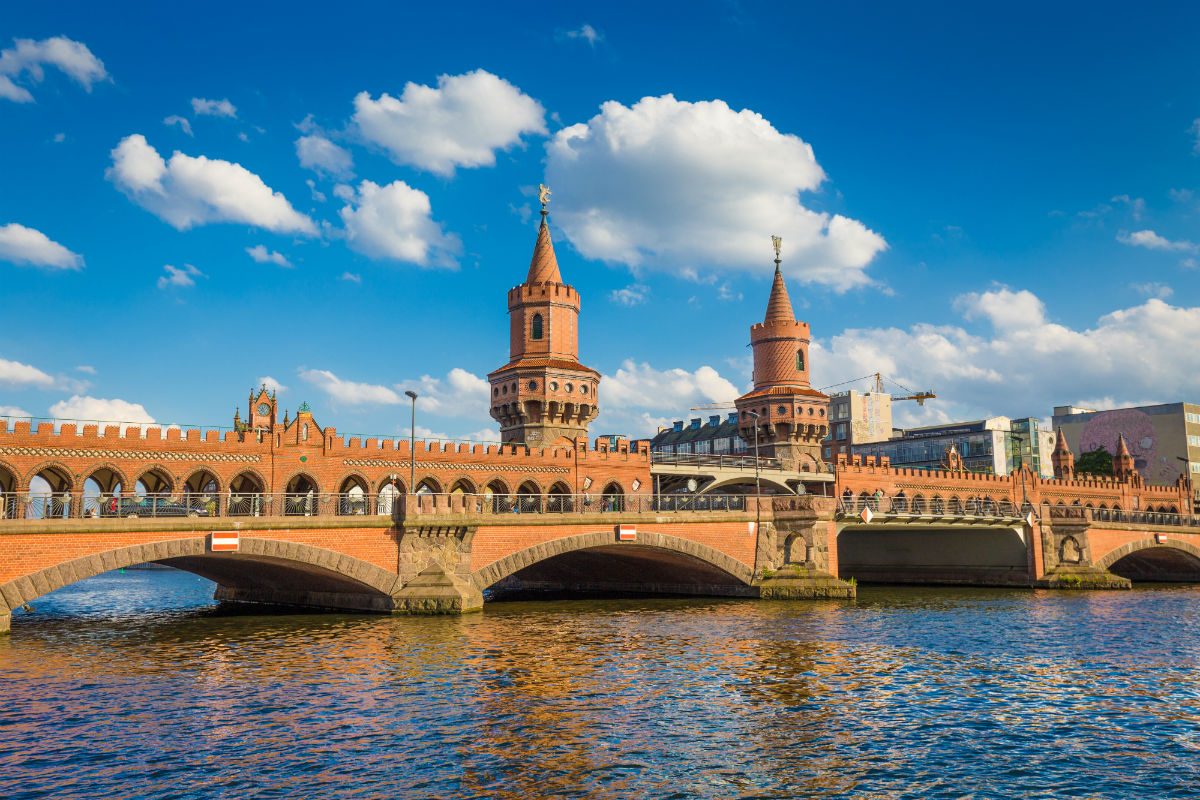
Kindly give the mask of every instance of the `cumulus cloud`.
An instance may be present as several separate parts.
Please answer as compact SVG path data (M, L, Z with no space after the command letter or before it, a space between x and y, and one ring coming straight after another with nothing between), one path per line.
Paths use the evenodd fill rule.
M1154 250L1176 252L1197 252L1198 244L1185 240L1170 240L1151 230L1141 230L1130 233L1122 233L1118 235L1118 241L1124 244Z
M205 277L200 270L189 264L185 264L180 268L170 265L164 265L164 274L157 279L157 286L160 290L170 288L189 288L195 286L195 277Z
M353 159L349 152L319 133L315 133L298 138L295 143L297 156L302 167L334 178L343 180L353 177Z
M443 232L441 225L433 220L429 196L398 180L382 187L370 181L363 181L340 213L349 247L373 259L402 261L426 267L457 267L455 258L462 248L457 236Z
M58 382L53 377L34 366L15 361L0 358L0 386L15 388L39 388L43 389L54 388Z
M325 393L334 401L346 405L395 405L402 401L401 395L387 386L343 380L329 370L301 369L298 374L301 379Z
M610 293L610 301L629 307L635 306L643 304L647 301L650 291L649 287L643 284L634 283L623 288L614 290Z
M0 405L0 417L31 417L34 415L20 407L8 405Z
M42 40L15 39L13 48L0 50L0 99L6 99L21 103L33 102L33 94L18 82L38 83L44 79L44 67L51 66L63 72L89 91L94 83L108 79L108 74L102 62L82 43L63 37L54 37Z
M487 418L490 404L490 387L487 380L464 369L455 366L442 378L424 375L417 379L400 382L396 388L402 391L411 390L418 394L417 407L420 411L448 417L464 417Z
M112 153L112 165L106 172L106 177L133 201L179 230L216 222L235 222L263 228L271 231L316 235L316 227L310 218L296 211L284 196L268 187L260 177L239 164L203 156L193 157L177 151L166 162L141 133L124 137Z
M227 99L216 100L201 98L192 98L191 103L194 113L199 116L211 116L231 118L236 118L238 109Z
M61 419L98 422L154 423L155 419L151 416L142 404L130 402L120 399L106 399L87 396L74 395L68 399L57 402L49 408L50 417Z
M271 263L286 268L290 268L293 266L286 256L277 251L270 251L264 245L260 244L255 246L246 248L247 254L257 263Z
M272 392L283 393L288 388L272 376L266 375L258 378L256 382L259 386L263 386Z
M694 272L696 266L767 271L772 268L769 236L783 236L785 269L797 278L843 290L871 283L865 269L887 245L883 238L859 221L841 215L811 210L801 203L801 193L818 190L826 178L809 145L797 136L777 131L767 119L750 110L735 111L722 101L686 102L667 95L645 98L631 107L609 100L591 120L561 129L547 145L547 184L566 188L556 197L555 218L575 247L585 256L639 268Z
M178 126L180 130L190 137L194 135L190 122L187 118L177 115L171 115L163 119L163 124L169 127L174 126Z
M376 101L365 91L355 97L353 120L364 139L384 149L394 161L443 175L452 175L457 167L494 166L496 152L519 144L523 134L545 134L544 110L541 104L504 79L484 70L477 70L465 74L439 76L436 88L408 82L398 99L384 92Z
M614 373L604 375L599 389L601 414L593 427L593 431L622 433L634 436L651 436L661 426L669 424L672 420L687 417L691 407L704 404L732 402L740 393L735 385L710 366L705 365L691 371L682 368L658 369L647 363L630 359L623 362Z
M15 223L0 226L0 261L6 261L19 265L27 265L52 269L78 270L83 268L84 262L82 257L50 239L40 231Z
M998 415L1044 417L1054 406L1108 397L1118 404L1147 401L1170 402L1195 397L1200 391L1200 351L1193 345L1200 334L1200 307L1175 307L1157 298L1101 316L1092 326L1077 330L1050 320L1044 302L1030 291L1001 287L961 296L954 305L966 320L983 328L974 332L963 326L920 323L906 328L853 328L813 345L811 355L816 385L830 385L878 371L902 385L915 389L933 388L940 397L921 408L909 403L896 408L901 425Z
M500 434L498 429L488 428L464 433L452 434L440 431L419 424L414 428L406 427L402 429L402 435L409 436L411 432L415 430L415 438L426 440L444 440L478 442L500 442Z

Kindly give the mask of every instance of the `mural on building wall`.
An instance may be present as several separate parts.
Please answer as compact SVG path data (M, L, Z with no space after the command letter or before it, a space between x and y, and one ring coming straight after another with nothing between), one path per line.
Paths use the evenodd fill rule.
M1120 409L1095 413L1084 426L1080 438L1079 452L1083 453L1099 448L1115 454L1119 435L1124 435L1138 470L1149 483L1165 484L1173 482L1179 474L1178 465L1174 463L1167 453L1160 453L1160 443L1168 432L1156 430L1155 419L1142 411L1134 409Z

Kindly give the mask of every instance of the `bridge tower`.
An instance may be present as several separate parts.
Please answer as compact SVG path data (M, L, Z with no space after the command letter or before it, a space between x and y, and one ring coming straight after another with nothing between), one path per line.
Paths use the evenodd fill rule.
M1123 434L1119 434L1116 453L1113 457L1113 475L1118 480L1129 482L1135 482L1140 476L1136 469L1134 458L1129 450Z
M538 448L587 439L588 424L597 416L599 373L578 361L578 320L581 300L577 291L562 281L547 222L548 187L540 186L541 221L526 281L507 292L510 321L510 357L508 363L488 375L491 391L490 415L499 423L502 442L522 442Z
M1067 443L1064 431L1060 427L1057 431L1056 444L1051 456L1054 474L1055 478L1069 480L1074 479L1075 465L1074 456Z
M816 471L822 463L821 443L829 431L828 413L829 397L811 387L809 354L810 336L809 324L796 320L781 270L780 239L773 236L776 254L774 279L763 323L751 325L750 336L753 353L753 389L735 401L739 419L739 434L753 448L756 426L761 454L776 457L787 470Z

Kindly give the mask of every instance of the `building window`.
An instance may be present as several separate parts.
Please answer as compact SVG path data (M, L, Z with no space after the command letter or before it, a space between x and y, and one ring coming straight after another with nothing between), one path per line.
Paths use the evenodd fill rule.
M1192 447L1200 447L1200 436L1194 435L1188 435L1187 438L1188 445Z
M301 436L302 440L307 441L309 437L309 427L308 423L303 423L301 430Z
M801 371L805 370L805 356L803 350L797 350L797 370Z
M541 314L535 314L532 320L532 331L531 338L534 340L541 340L543 337L543 319Z
M839 423L834 426L834 438L839 441L847 439L847 423Z

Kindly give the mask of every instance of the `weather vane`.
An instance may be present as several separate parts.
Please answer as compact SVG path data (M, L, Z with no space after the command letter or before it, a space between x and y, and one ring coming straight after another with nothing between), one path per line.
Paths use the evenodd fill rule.
M782 238L779 236L772 235L771 238L775 253L775 262L777 265L781 262L780 256L781 252Z
M544 184L539 184L538 191L539 202L540 202L543 214L546 213L546 208L549 202L552 193L549 187Z

